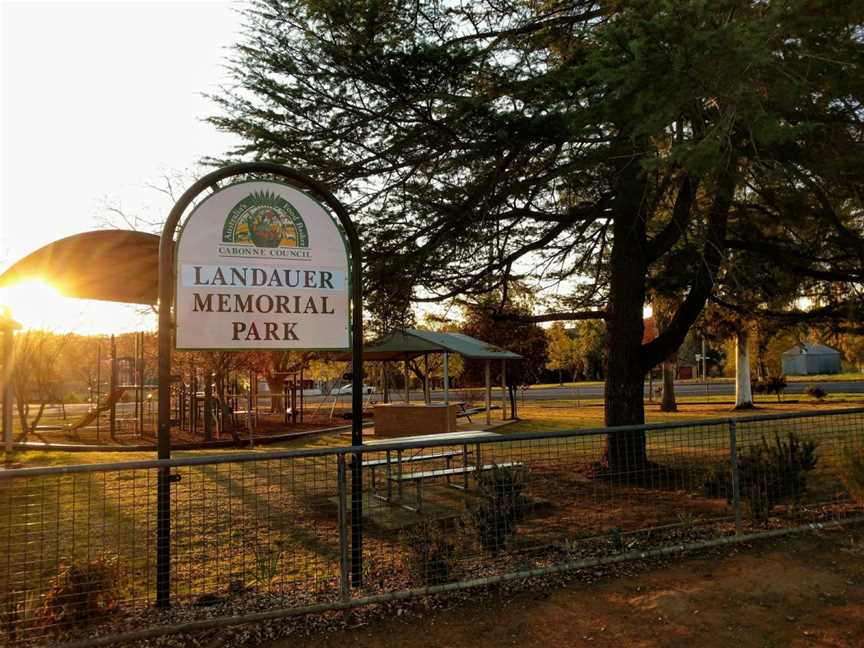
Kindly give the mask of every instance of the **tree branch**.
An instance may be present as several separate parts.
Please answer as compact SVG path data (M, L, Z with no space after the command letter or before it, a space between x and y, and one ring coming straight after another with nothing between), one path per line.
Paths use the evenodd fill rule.
M691 178L689 174L685 174L678 191L671 218L662 230L647 244L647 263L653 263L669 251L682 236L691 217L691 210L700 181L698 178Z
M605 310L598 311L594 310L588 310L584 311L575 311L553 312L535 315L499 314L493 315L493 319L502 320L536 323L542 322L561 321L570 321L591 320L604 319L606 315Z

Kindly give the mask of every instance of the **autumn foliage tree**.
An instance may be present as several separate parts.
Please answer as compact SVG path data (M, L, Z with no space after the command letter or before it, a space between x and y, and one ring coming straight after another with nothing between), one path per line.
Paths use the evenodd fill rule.
M233 61L234 84L216 98L221 113L211 123L246 140L230 156L274 159L299 167L339 190L362 225L373 293L398 276L400 301L472 300L491 292L505 293L513 279L571 283L572 289L549 304L550 311L525 315L524 320L604 319L606 324L606 423L612 426L643 423L643 377L679 347L713 291L730 249L779 255L804 271L830 273L832 263L853 269L864 245L841 257L812 246L814 230L829 231L833 241L859 229L854 212L832 200L831 186L851 188L835 195L860 204L852 179L860 176L862 4L851 0L661 0L610 2L575 0L444 3L426 0L411 4L371 1L256 0L246 12L245 31ZM642 318L652 270L677 254L684 283L679 304L661 335L644 344ZM645 436L637 431L609 435L607 464L624 470L647 463Z

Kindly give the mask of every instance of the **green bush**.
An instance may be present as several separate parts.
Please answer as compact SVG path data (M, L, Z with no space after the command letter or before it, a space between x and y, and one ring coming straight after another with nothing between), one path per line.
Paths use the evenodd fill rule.
M864 504L864 453L861 449L855 450L849 449L844 454L841 460L840 467L840 476L850 495L858 504Z
M777 433L772 444L763 436L760 443L743 449L738 456L739 489L741 500L747 504L753 517L765 521L778 503L791 499L797 507L807 488L807 473L815 468L817 461L815 453L818 443L808 440L802 440L793 432L789 432L783 441ZM731 502L733 494L730 463L726 462L710 467L707 471L703 485L705 496L714 498L724 496Z
M483 471L477 475L478 489L478 499L470 508L470 515L481 545L485 550L495 553L503 549L506 545L517 533L518 525L524 517L528 499L522 494L528 482L528 469L520 464L513 466L493 466L491 470Z
M815 453L818 444L810 440L802 440L794 433L789 432L785 441L781 441L780 436L776 433L774 443L770 445L763 435L761 443L747 448L739 457L739 478L741 497L747 502L753 516L758 519L765 521L777 504L790 498L797 507L806 491L807 473L815 468L817 461Z
M91 622L114 611L119 597L119 579L116 559L95 559L90 561L67 564L61 564L59 573L51 579L48 591L43 595L38 617L43 625L59 629Z
M443 528L427 519L402 531L401 538L403 546L406 552L406 567L415 581L423 585L431 585L443 583L449 580L455 560L456 548Z
M254 549L255 557L255 562L253 570L253 576L255 584L261 588L267 588L273 580L279 573L279 567L284 551L282 542L277 541L272 544L255 545Z

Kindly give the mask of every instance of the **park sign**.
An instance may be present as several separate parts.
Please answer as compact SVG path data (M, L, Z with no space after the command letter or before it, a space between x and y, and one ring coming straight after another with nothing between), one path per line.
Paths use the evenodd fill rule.
M214 192L195 208L182 227L176 245L176 348L185 350L200 349L244 350L261 349L342 350L350 348L349 321L350 268L346 241L339 226L319 202L306 193L284 183L269 181L252 181L233 184Z

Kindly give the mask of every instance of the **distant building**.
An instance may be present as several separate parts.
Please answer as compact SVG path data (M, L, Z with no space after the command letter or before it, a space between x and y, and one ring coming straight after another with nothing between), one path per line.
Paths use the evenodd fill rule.
M797 345L782 353L782 370L784 374L793 375L828 374L841 372L841 356L838 351L824 345L806 343L801 345Z

